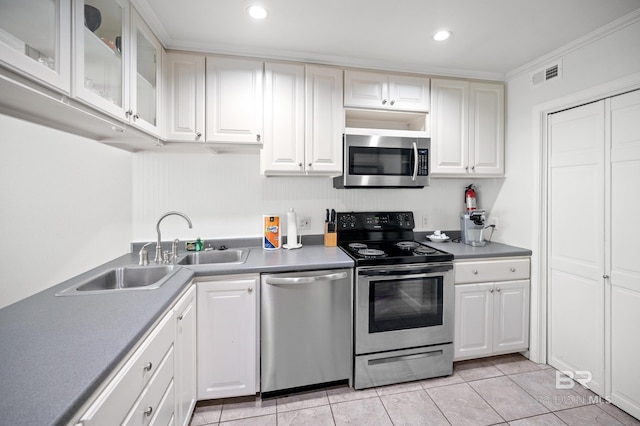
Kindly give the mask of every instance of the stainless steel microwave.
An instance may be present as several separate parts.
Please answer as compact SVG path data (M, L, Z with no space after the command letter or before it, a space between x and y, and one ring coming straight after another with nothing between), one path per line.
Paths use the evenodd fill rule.
M385 187L408 188L420 188L429 185L429 159L430 139L425 137L414 137L370 134L356 134L344 133L343 138L343 175L334 178L334 188L348 188L367 187L376 188Z

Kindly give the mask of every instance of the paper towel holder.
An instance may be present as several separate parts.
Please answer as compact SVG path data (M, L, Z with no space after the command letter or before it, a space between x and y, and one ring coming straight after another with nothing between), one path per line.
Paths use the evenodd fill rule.
M297 217L295 212L293 208L290 208L287 214L287 243L282 246L286 250L295 249L302 247L301 240L302 236L297 234ZM293 243L290 241L292 239Z

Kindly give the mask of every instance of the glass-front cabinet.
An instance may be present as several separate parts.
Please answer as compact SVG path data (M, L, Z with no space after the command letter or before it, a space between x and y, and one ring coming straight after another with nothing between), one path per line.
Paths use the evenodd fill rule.
M76 0L75 17L76 24L75 29L75 95L88 103L122 119L127 119L125 99L126 95L125 78L125 71L128 64L127 56L128 52L129 4L119 0Z
M76 0L75 22L84 22L84 25L76 25L75 92L76 96L89 104L139 127L159 137L158 119L159 115L159 90L162 47L148 27L126 0Z
M68 94L70 91L71 71L71 0L0 0L0 63L20 73L25 73L46 85L60 90Z

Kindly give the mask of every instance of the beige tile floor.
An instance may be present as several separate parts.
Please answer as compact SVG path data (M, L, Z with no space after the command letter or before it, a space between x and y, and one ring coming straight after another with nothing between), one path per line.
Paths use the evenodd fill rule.
M191 420L191 426L210 425L230 426L235 425L281 426L286 425L479 425L580 425L640 425L639 421L616 407L601 400L590 391L578 385L572 389L556 389L556 370L547 365L536 364L519 355L502 356L456 363L452 376L356 391L345 385L269 398L251 397L206 401L198 404Z

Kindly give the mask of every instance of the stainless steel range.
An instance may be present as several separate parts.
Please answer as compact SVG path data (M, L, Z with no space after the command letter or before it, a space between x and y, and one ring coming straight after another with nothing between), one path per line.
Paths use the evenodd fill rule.
M453 277L453 255L436 249L413 239L414 220L412 212L380 212L355 213L337 213L337 229L338 245L355 260L356 268L354 311L354 335L355 339L354 388L359 389L426 378L450 375L453 368L454 300Z

